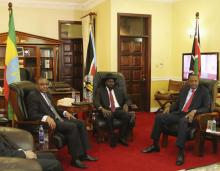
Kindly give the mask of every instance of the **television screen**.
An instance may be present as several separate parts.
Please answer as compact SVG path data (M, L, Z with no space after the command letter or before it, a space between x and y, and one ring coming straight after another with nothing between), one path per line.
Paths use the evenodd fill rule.
M200 78L206 79L217 80L218 80L218 59L219 53L217 52L213 52L209 53L201 53L201 74ZM183 80L187 80L188 78L190 65L191 57L191 53L183 53L182 60L182 78Z

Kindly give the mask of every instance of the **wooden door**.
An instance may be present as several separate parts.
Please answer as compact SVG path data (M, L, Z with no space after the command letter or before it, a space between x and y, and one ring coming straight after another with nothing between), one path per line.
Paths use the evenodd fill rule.
M118 24L119 22L118 35L119 40L118 43L118 71L122 73L125 76L128 94L129 94L133 102L133 103L137 104L140 109L146 111L150 111L150 93L151 67L150 62L151 64L150 49L150 31L151 17L148 15L121 14L118 14ZM136 28L134 27L142 27L142 29Z
M80 38L78 39L72 39L64 40L63 43L63 52L62 59L61 63L62 63L60 70L60 80L65 82L69 84L75 89L82 91L83 83L83 48L82 39Z

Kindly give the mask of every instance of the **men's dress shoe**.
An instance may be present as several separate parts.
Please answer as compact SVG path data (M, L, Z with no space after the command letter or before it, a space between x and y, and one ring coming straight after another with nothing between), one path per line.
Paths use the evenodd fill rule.
M82 169L86 169L88 167L79 160L73 160L71 163L72 166Z
M119 139L119 143L123 145L124 146L128 146L128 142L124 139Z
M181 165L184 163L184 152L180 151L177 156L176 163L176 165L180 166Z
M98 159L87 154L81 158L81 160L88 161L97 161Z
M147 153L156 152L160 152L160 150L159 146L152 145L148 147L147 147L142 150L143 153Z

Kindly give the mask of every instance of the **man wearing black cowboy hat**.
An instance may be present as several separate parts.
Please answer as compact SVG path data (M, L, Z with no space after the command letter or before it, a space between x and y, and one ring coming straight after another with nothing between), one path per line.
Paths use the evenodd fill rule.
M129 133L130 129L130 121L132 116L131 115L128 111L128 106L130 103L128 96L125 91L120 88L117 87L115 83L117 78L114 74L110 73L108 74L106 74L106 75L103 79L104 86L101 86L97 91L96 97L94 103L97 109L102 113L102 117L106 120L108 130L110 134L110 146L115 148L116 144L116 140L113 129L113 119L116 118L122 122L122 124L119 131L119 143L120 143L125 146L128 146L127 137Z

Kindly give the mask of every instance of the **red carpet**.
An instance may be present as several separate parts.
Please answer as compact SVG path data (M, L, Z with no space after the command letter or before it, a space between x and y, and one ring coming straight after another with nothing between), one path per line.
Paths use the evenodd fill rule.
M96 162L85 162L88 167L87 171L143 171L173 171L177 170L190 168L198 166L205 165L220 161L220 152L217 154L213 154L211 151L211 144L208 140L205 145L205 152L204 157L197 157L192 154L193 142L187 142L186 146L185 155L185 164L181 166L175 166L176 155L178 151L175 145L175 137L169 137L169 143L167 148L161 148L161 153L144 154L140 152L144 147L150 145L152 142L150 136L152 126L154 119L154 114L150 113L151 114L141 113L137 113L136 126L134 130L134 141L130 143L128 148L120 145L120 144L115 148L110 148L108 144L106 143L97 144L94 137L89 138L92 145L92 149L88 153L100 159ZM70 162L71 158L67 151L67 147L58 152L58 158L62 163L63 167L65 171L73 171L82 170L70 166Z

